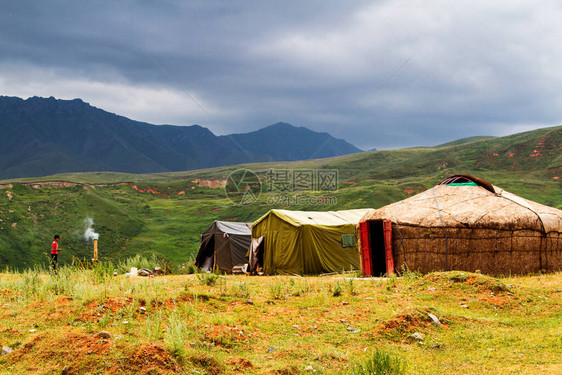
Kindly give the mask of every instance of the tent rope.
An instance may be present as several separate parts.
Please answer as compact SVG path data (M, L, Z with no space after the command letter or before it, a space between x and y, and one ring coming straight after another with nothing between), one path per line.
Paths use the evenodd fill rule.
M435 186L432 190L432 191L435 201L438 211L439 217L442 227L445 237L445 251L446 249L445 256L445 271L448 271L448 238L442 218L439 205L435 194Z

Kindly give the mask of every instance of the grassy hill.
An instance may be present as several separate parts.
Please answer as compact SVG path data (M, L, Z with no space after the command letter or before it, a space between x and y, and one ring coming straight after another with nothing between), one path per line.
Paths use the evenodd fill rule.
M518 195L553 207L562 208L562 127L554 127L498 138L484 139L456 145L386 151L375 151L337 157L296 162L258 163L191 171L139 175L118 173L73 173L41 178L0 181L0 265L21 268L45 262L52 237L56 232L62 236L60 259L62 263L69 263L73 257L90 258L92 245L83 239L86 217L95 221L94 229L100 234L100 258L116 260L137 254L156 254L180 265L193 257L198 247L199 235L213 220L253 221L272 208L311 210L331 210L373 207L377 208L425 190L452 174L474 174ZM339 173L338 191L301 191L285 194L267 190L270 169L277 171L330 170ZM241 206L229 201L222 187L206 187L221 185L216 180L224 181L232 171L242 168L256 172L262 181L262 195L251 205Z

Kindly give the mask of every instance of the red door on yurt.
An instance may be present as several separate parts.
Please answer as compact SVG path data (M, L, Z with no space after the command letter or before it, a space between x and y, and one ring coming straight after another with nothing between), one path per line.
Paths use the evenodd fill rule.
M394 262L392 250L392 224L390 220L375 220L373 221L360 222L359 226L361 242L361 253L362 273L366 276L381 276L394 274Z

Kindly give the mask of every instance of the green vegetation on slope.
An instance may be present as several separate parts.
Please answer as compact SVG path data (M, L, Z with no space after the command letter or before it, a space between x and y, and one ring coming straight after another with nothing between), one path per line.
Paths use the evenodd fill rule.
M192 258L197 251L200 233L214 220L254 221L270 209L279 208L298 210L329 210L380 207L428 189L449 175L463 173L482 177L507 190L534 201L562 209L562 127L556 127L449 147L378 151L333 158L287 163L261 163L194 171L140 175L112 173L92 173L59 175L48 178L5 181L0 191L0 264L19 269L45 262L52 237L56 233L62 235L60 259L62 263L69 263L73 257L90 258L92 245L83 239L86 218L92 218L100 235L100 258L116 260L136 254L155 254L178 264ZM264 191L267 183L267 173L270 169L308 170L331 169L339 173L339 189L335 191L306 191L283 194L263 191L258 201L246 206L240 206L227 199L223 188L199 187L197 180L206 179L224 180L233 170L246 168L256 172L262 178ZM49 185L44 181L69 181L79 184L74 186ZM43 181L43 184L31 184L30 181Z

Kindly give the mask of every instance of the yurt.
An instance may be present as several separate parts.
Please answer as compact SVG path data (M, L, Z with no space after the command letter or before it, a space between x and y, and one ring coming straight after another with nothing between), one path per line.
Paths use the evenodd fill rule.
M252 243L249 254L249 264L251 272L260 269L264 274L317 274L335 272L339 272L343 270L359 270L360 262L357 244L358 240L357 224L361 218L370 209L319 212L315 211L301 211L279 210L273 209L252 224Z
M196 259L196 266L200 269L207 271L215 270L228 273L232 273L233 267L239 265L248 263L246 256L251 240L251 231L250 227L251 223L219 221L215 221L200 235L200 245Z
M406 269L419 271L423 273L450 270L479 271L493 275L523 274L542 272L555 272L562 269L562 211L517 196L474 176L456 174L431 189L406 199L369 212L359 222L361 266L363 275L374 276L394 273Z

